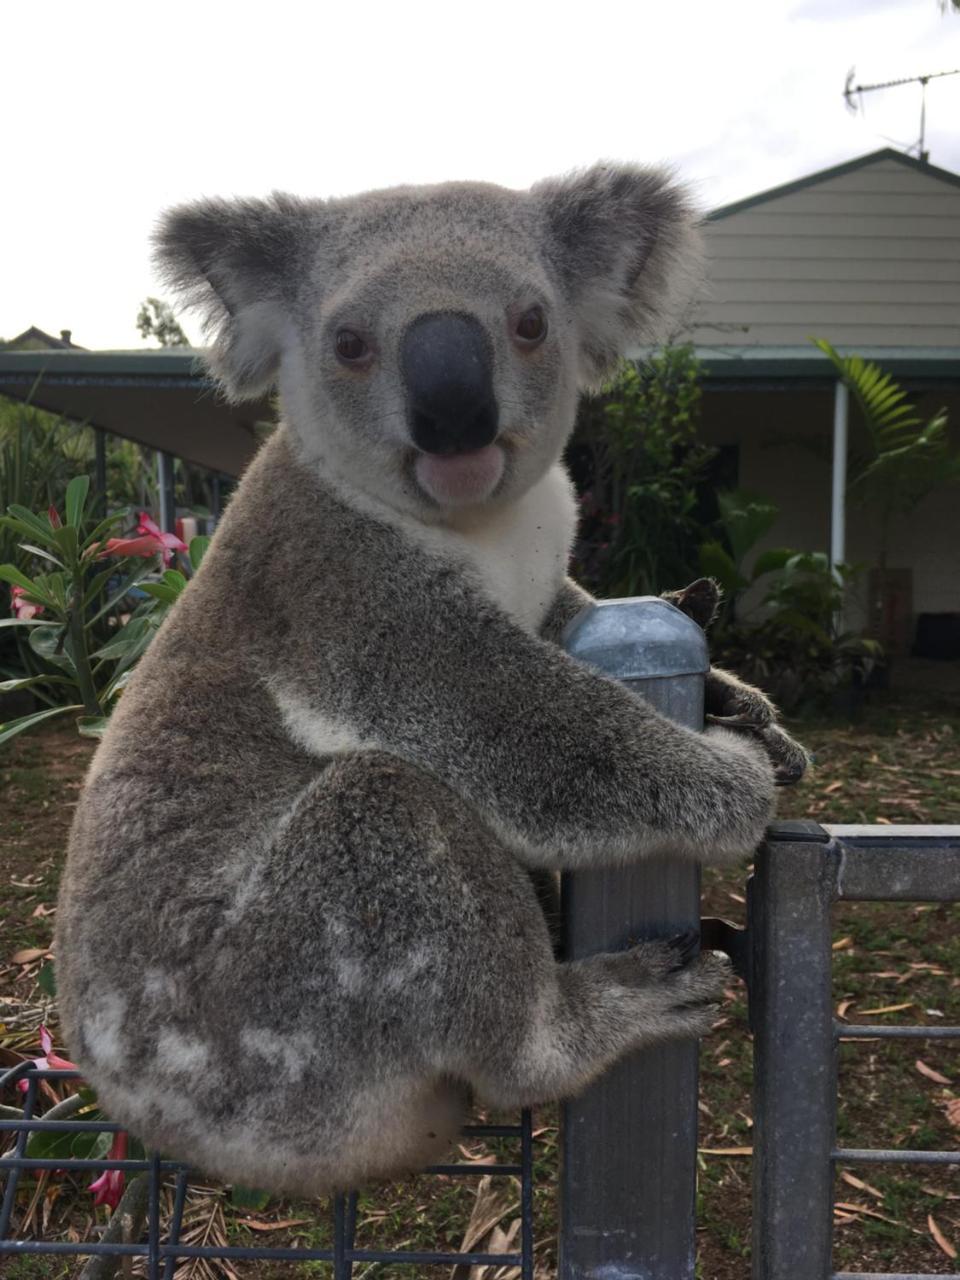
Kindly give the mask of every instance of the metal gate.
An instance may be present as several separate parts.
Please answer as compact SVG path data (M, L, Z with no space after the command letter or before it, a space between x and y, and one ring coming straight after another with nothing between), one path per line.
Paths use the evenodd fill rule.
M834 1018L831 987L832 953L831 911L835 902L872 900L919 902L960 901L960 826L821 826L810 822L780 824L771 829L759 854L749 896L749 921L746 942L751 1023L754 1033L754 1135L753 1280L878 1280L878 1273L834 1273L832 1267L833 1184L836 1164L897 1163L960 1165L960 1152L836 1148L837 1057L840 1040L915 1038L960 1040L960 1027L846 1025ZM925 1280L916 1274L882 1273L890 1280Z

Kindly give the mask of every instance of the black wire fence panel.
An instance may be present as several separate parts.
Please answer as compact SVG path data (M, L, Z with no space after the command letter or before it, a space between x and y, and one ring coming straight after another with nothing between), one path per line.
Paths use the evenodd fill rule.
M355 1265L383 1264L456 1266L484 1265L519 1269L521 1280L533 1280L533 1142L531 1114L524 1110L518 1124L482 1124L465 1126L462 1134L469 1139L491 1138L515 1140L517 1150L514 1162L433 1164L424 1173L469 1179L487 1175L520 1179L519 1250L511 1252L455 1252L451 1251L365 1249L356 1247L357 1193L336 1195L331 1202L331 1246L323 1248L191 1244L182 1239L185 1209L193 1171L188 1166L151 1151L139 1158L77 1157L68 1155L30 1156L30 1134L41 1133L59 1136L120 1133L120 1126L100 1118L83 1120L47 1119L37 1114L38 1086L42 1080L80 1079L80 1072L42 1067L28 1060L0 1075L0 1096L5 1097L23 1081L22 1118L13 1118L6 1109L0 1121L0 1184L4 1189L0 1208L0 1274L3 1255L63 1255L79 1258L101 1255L145 1260L147 1280L172 1280L177 1264L192 1258L224 1261L319 1262L330 1263L335 1280L351 1280ZM17 1237L13 1232L18 1190L23 1173L44 1171L101 1174L117 1169L127 1175L146 1175L145 1225L137 1241L112 1240L58 1241ZM172 1187L172 1206L163 1207L164 1193Z

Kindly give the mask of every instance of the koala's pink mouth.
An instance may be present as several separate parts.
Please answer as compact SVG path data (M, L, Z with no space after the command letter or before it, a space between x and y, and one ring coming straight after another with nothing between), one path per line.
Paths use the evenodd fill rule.
M417 454L414 467L417 480L423 490L439 504L464 505L483 501L491 495L503 476L505 461L503 449L494 443L477 450L453 455Z

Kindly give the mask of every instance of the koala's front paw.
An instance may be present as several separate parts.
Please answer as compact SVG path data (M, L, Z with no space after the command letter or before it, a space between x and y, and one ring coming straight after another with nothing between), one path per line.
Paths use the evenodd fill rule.
M803 746L791 737L776 722L761 726L747 720L734 717L719 717L709 716L708 720L723 727L748 734L762 745L774 767L774 780L777 787L795 784L802 778L810 762L810 755Z
M762 728L775 722L777 713L774 704L761 690L742 682L719 668L711 668L707 673L705 691L705 708L710 722L732 728L751 727Z

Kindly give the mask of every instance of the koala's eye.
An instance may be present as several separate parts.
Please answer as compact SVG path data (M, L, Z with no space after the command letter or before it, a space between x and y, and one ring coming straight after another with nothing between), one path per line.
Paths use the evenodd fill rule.
M522 314L517 321L515 329L516 336L523 344L528 345L538 344L545 338L547 331L547 322L542 310L539 306L534 306Z
M342 329L337 332L335 342L337 355L346 362L357 362L363 359L368 353L368 346L361 337L349 329Z

